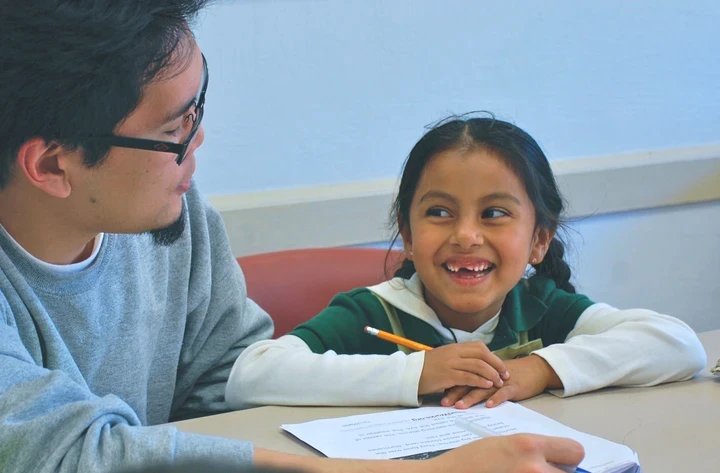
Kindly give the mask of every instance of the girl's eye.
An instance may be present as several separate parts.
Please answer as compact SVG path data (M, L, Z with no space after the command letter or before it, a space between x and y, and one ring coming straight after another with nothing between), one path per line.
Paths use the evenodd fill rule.
M440 208L435 207L427 210L426 215L432 217L441 217L445 218L450 216L450 213L446 210L442 208Z
M486 219L490 219L507 216L509 215L508 212L498 208L489 208L491 209L486 209L482 214L482 218Z

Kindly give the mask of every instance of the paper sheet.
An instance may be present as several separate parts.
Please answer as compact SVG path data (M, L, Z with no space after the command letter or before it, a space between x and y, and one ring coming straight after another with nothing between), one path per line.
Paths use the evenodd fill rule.
M323 419L300 424L286 424L281 427L329 457L364 459L417 458L429 458L477 439L476 435L468 432L455 425L456 416L461 416L503 435L518 433L534 433L572 438L583 444L587 455L580 466L592 473L634 471L637 461L635 453L628 447L577 431L518 404L507 402L490 410L481 405L465 410L440 407L425 407L330 419Z

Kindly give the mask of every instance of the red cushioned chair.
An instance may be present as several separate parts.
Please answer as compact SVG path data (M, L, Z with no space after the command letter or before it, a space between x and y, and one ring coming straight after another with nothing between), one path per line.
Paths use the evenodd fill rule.
M349 291L354 288L374 285L391 278L395 270L402 261L402 252L393 251L387 261L387 272L385 264L387 250L367 248L319 248L312 249L288 250L254 255L236 258L246 278L248 296L270 314L275 324L274 338L282 336L304 321L308 320L323 310L337 293Z

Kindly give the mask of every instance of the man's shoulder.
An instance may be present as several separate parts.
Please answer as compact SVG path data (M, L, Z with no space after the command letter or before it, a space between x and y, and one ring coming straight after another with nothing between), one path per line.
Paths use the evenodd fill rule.
M220 232L224 237L226 232L223 220L219 212L209 201L200 190L196 182L193 181L192 185L185 195L186 208L190 227L195 230L199 227L206 227L209 231L209 236L213 236Z

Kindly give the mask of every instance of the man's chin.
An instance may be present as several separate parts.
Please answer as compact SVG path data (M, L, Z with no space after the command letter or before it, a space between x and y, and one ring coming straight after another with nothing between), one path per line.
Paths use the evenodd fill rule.
M169 246L176 242L183 234L186 226L186 222L185 209L183 208L180 215L174 222L162 228L151 230L147 232L152 238L155 245L160 246Z

